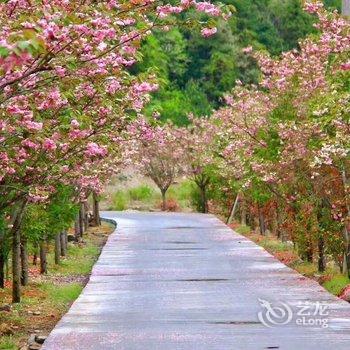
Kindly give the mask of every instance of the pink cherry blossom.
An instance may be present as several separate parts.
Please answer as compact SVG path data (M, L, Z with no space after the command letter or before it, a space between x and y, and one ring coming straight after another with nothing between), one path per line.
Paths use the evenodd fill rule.
M202 36L205 37L209 37L217 33L217 28L215 27L211 28L203 28L201 31Z
M48 151L54 151L57 147L56 143L52 139L46 138L43 143L43 148Z

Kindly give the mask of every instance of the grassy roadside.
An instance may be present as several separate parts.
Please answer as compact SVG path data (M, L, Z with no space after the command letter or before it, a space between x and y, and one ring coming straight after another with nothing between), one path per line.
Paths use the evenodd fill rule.
M329 264L325 272L321 273L318 272L317 264L315 262L311 263L303 261L300 259L294 247L290 243L282 242L272 235L265 236L252 232L248 226L240 226L234 224L230 226L237 232L243 235L262 247L279 260L286 265L297 271L306 277L314 279L318 282L327 290L338 297L344 289L346 287L350 285L350 281L348 277L341 274L338 267Z
M6 310L0 312L0 350L15 350L19 349L26 344L30 334L36 333L42 335L47 335L53 328L60 319L67 311L74 300L78 297L88 280L93 265L96 261L109 235L113 230L112 225L103 223L102 227L94 228L90 228L84 235L83 242L78 245L69 242L68 252L67 257L62 260L60 265L55 266L52 246L48 255L49 273L45 276L40 275L37 266L30 266L30 284L23 288L23 294L22 303L10 306L11 298L11 293L10 286L0 291L0 307L6 305Z

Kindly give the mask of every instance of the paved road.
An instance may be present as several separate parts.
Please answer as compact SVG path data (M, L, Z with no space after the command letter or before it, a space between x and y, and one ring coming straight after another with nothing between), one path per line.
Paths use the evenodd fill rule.
M44 350L88 350L92 349L115 350L248 350L272 349L295 350L350 350L350 305L330 295L316 283L305 278L280 263L259 247L229 229L213 216L196 214L118 213L110 212L103 215L118 220L118 230L111 235L93 271L90 281L79 298L53 331L44 346ZM269 314L272 321L287 324L278 326L266 327L263 322L267 323ZM315 327L309 324L328 322L328 328ZM259 299L267 301L264 308L260 303ZM319 302L326 303L327 307L320 306ZM284 311L285 317L280 317Z

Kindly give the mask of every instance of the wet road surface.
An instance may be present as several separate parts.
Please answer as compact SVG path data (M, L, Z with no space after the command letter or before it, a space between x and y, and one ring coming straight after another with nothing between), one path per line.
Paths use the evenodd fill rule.
M333 297L315 282L305 278L282 264L254 243L235 233L213 216L209 215L176 213L129 213L105 212L102 216L116 219L119 228L110 237L93 271L89 282L81 295L58 324L44 344L43 350L88 350L92 349L115 350L249 350L271 349L294 350L350 350L350 304Z

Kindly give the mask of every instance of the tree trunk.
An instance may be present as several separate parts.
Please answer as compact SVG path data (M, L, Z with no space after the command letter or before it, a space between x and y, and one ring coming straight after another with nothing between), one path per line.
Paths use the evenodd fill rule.
M227 225L231 224L235 214L237 208L239 203L239 192L236 196L236 198L233 204L228 218L226 222Z
M40 252L40 273L42 274L46 274L47 272L47 247L45 243L46 243L44 239L42 239L39 244Z
M3 251L2 247L0 247L0 287L2 290L5 286L5 255Z
M81 202L79 212L79 228L80 236L82 237L85 231L85 229L84 208L83 204Z
M0 287L2 290L5 286L5 264L6 260L5 245L5 233L4 231L0 231Z
M21 241L20 243L21 237L20 230L25 209L26 201L23 201L19 206L19 207L15 209L14 214L12 220L11 237L12 235L12 277L13 281L12 286L12 303L19 303L21 299Z
M313 261L313 248L312 243L309 239L307 242L306 253L305 252L307 262L308 262L312 263Z
M241 199L241 206L240 204L241 210L241 225L242 225L246 226L247 224L247 205L245 200L243 196Z
M318 240L318 271L320 272L324 272L326 268L326 263L324 253L324 239L322 235L321 235Z
M38 251L38 246L39 245L35 244L33 258L32 264L36 266L37 265Z
M200 187L199 185L201 200L201 212L204 213L208 213L208 202L206 192L206 185L201 185Z
M89 227L89 220L88 211L89 213L88 203L86 200L83 204L84 208L84 227L85 231L87 231Z
M161 209L162 211L166 211L166 190L161 189L162 200L162 204Z
M249 225L252 231L255 231L256 227L256 222L254 210L251 208L250 207L249 214Z
M55 247L54 251L55 263L57 266L60 262L61 250L61 234L59 233L58 232L55 236Z
M265 221L264 215L261 209L260 205L258 205L259 224L260 233L261 235L265 235L266 234L266 230Z
M10 259L6 258L5 263L5 280L9 280L10 278L10 273L9 260Z
M78 242L81 236L80 221L79 216L80 218L79 212L76 216L74 226L75 240Z
M342 14L345 16L350 16L350 0L342 0Z
M29 278L28 265L28 255L27 242L26 238L22 237L21 242L21 284L22 286L26 286L28 283Z
M20 232L19 228L16 228L12 230L12 239L13 237L12 246L12 270L13 280L12 299L13 303L18 303L20 302L21 294L21 274L20 241Z
M347 214L344 221L344 227L343 231L344 237L344 247L345 245L344 253L344 257L343 270L344 274L346 274L350 277L350 234L348 225L350 220L350 205L348 200L346 199L346 204ZM345 199L346 198L347 188L349 187L350 183L347 176L345 168L345 166L342 171L342 180L344 188L345 195ZM349 7L350 9L350 4Z
M99 200L97 195L94 191L93 196L93 217L92 226L99 226L101 225L101 221L99 211Z
M67 235L66 231L62 231L60 234L60 246L61 250L60 253L62 257L64 257L66 256L67 244L66 235Z
M350 236L348 231L346 227L344 229L345 243L344 258L343 269L343 273L349 277L350 279Z
M281 239L283 242L283 231L282 233L283 227L283 223L281 210L278 202L277 204L276 213L276 217L277 225L276 230L277 238Z

